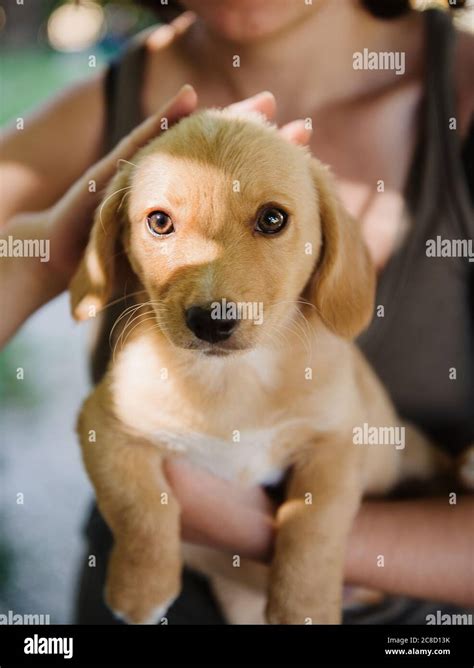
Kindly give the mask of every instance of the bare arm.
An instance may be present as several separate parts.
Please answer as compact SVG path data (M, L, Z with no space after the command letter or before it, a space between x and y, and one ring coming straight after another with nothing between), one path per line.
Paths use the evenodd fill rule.
M0 237L19 239L49 239L48 225L52 212L48 210L87 169L96 162L101 154L105 116L105 106L103 96L103 72L93 78L69 88L23 120L25 128L17 129L15 122L2 133L0 148L1 195L0 202ZM29 315L60 291L50 263L40 263L37 258L20 258L0 257L0 304L3 315L0 336L0 348Z
M458 498L457 505L449 505L447 498L393 502L375 501L365 502L356 519L350 538L346 564L346 576L347 582L382 590L388 593L448 602L468 607L474 605L474 499L467 497ZM384 557L383 568L377 564L379 554Z
M398 502L372 501L364 502L354 524L349 541L346 560L346 582L395 594L449 602L465 606L474 606L474 498L463 497L454 505L449 505L447 498ZM259 561L268 562L272 554L275 527L272 506L268 498L260 488L245 490L218 479L204 471L198 471L182 460L170 459L167 464L167 474L182 508L183 536L190 541L212 546ZM378 566L378 555L384 556L384 567Z
M105 123L104 74L103 72L84 82L72 86L24 118L24 129L17 129L15 122L2 132L0 147L0 161L2 192L0 203L0 228L18 213L44 210L54 204L83 173L101 157Z

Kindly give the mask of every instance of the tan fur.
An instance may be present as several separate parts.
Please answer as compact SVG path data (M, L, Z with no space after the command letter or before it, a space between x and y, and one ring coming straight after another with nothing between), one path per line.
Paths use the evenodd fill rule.
M79 320L94 314L112 296L114 257L124 248L134 279L119 290L143 290L135 298L136 309L124 313L115 331L113 357L106 375L84 405L78 426L86 465L96 490L98 505L113 532L116 542L108 572L107 597L110 606L128 621L139 623L155 620L178 593L182 555L179 539L179 508L160 468L163 455L185 456L223 477L248 485L273 481L292 465L286 503L279 509L275 556L269 574L267 621L287 623L329 623L340 621L345 540L363 494L388 490L402 476L402 454L391 446L365 447L352 444L352 429L358 425L388 426L400 424L385 390L351 341L371 320L375 275L356 222L351 220L338 201L328 171L300 147L290 145L258 117L235 118L225 112L210 111L191 116L156 139L119 170L96 217L86 255L71 285L72 311ZM216 347L196 338L186 326L183 313L189 306L222 299L264 303L264 321L260 327L244 319L230 339ZM285 231L271 239L252 231L257 210L268 201L287 209L291 219ZM235 576L253 572L252 565L229 573L229 557L208 554L202 567L216 576L215 587L224 579L220 600L235 601ZM407 447L410 474L429 470L432 458L425 439L415 431ZM145 227L146 214L159 208L171 213L176 233L164 239L155 239ZM263 608L257 594L245 593L247 603L252 599L253 620ZM230 618L242 622L242 611L228 610Z

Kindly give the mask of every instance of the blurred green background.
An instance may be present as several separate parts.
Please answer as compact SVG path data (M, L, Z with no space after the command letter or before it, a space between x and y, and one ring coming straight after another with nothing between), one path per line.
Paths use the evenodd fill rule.
M88 59L90 55L96 56L98 68L114 56L128 37L151 24L155 18L150 12L128 0L80 0L25 0L24 5L18 5L16 0L3 0L0 10L1 43L0 102L0 125L31 109L54 93L82 78L92 74Z

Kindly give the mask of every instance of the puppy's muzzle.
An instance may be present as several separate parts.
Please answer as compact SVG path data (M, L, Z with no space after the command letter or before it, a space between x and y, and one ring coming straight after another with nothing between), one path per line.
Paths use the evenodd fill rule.
M187 327L192 331L195 336L201 340L211 343L216 343L224 341L230 338L236 328L238 323L236 319L230 318L216 318L212 313L211 308L199 306L192 306L185 311L185 319Z

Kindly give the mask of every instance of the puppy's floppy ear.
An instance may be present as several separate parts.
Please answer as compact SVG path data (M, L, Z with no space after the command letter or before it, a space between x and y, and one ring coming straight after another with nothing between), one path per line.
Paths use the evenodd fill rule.
M72 315L77 320L84 320L102 309L112 294L115 271L115 256L117 252L119 235L122 225L120 207L128 186L129 171L127 167L123 167L110 182L107 188L101 204L96 211L88 242L82 259L69 285Z
M309 299L316 307L327 326L338 335L347 338L353 338L369 325L373 313L375 290L375 269L362 236L359 223L352 218L337 197L333 180L327 168L312 158L311 165L315 187L318 194L322 233L322 253L309 286Z

